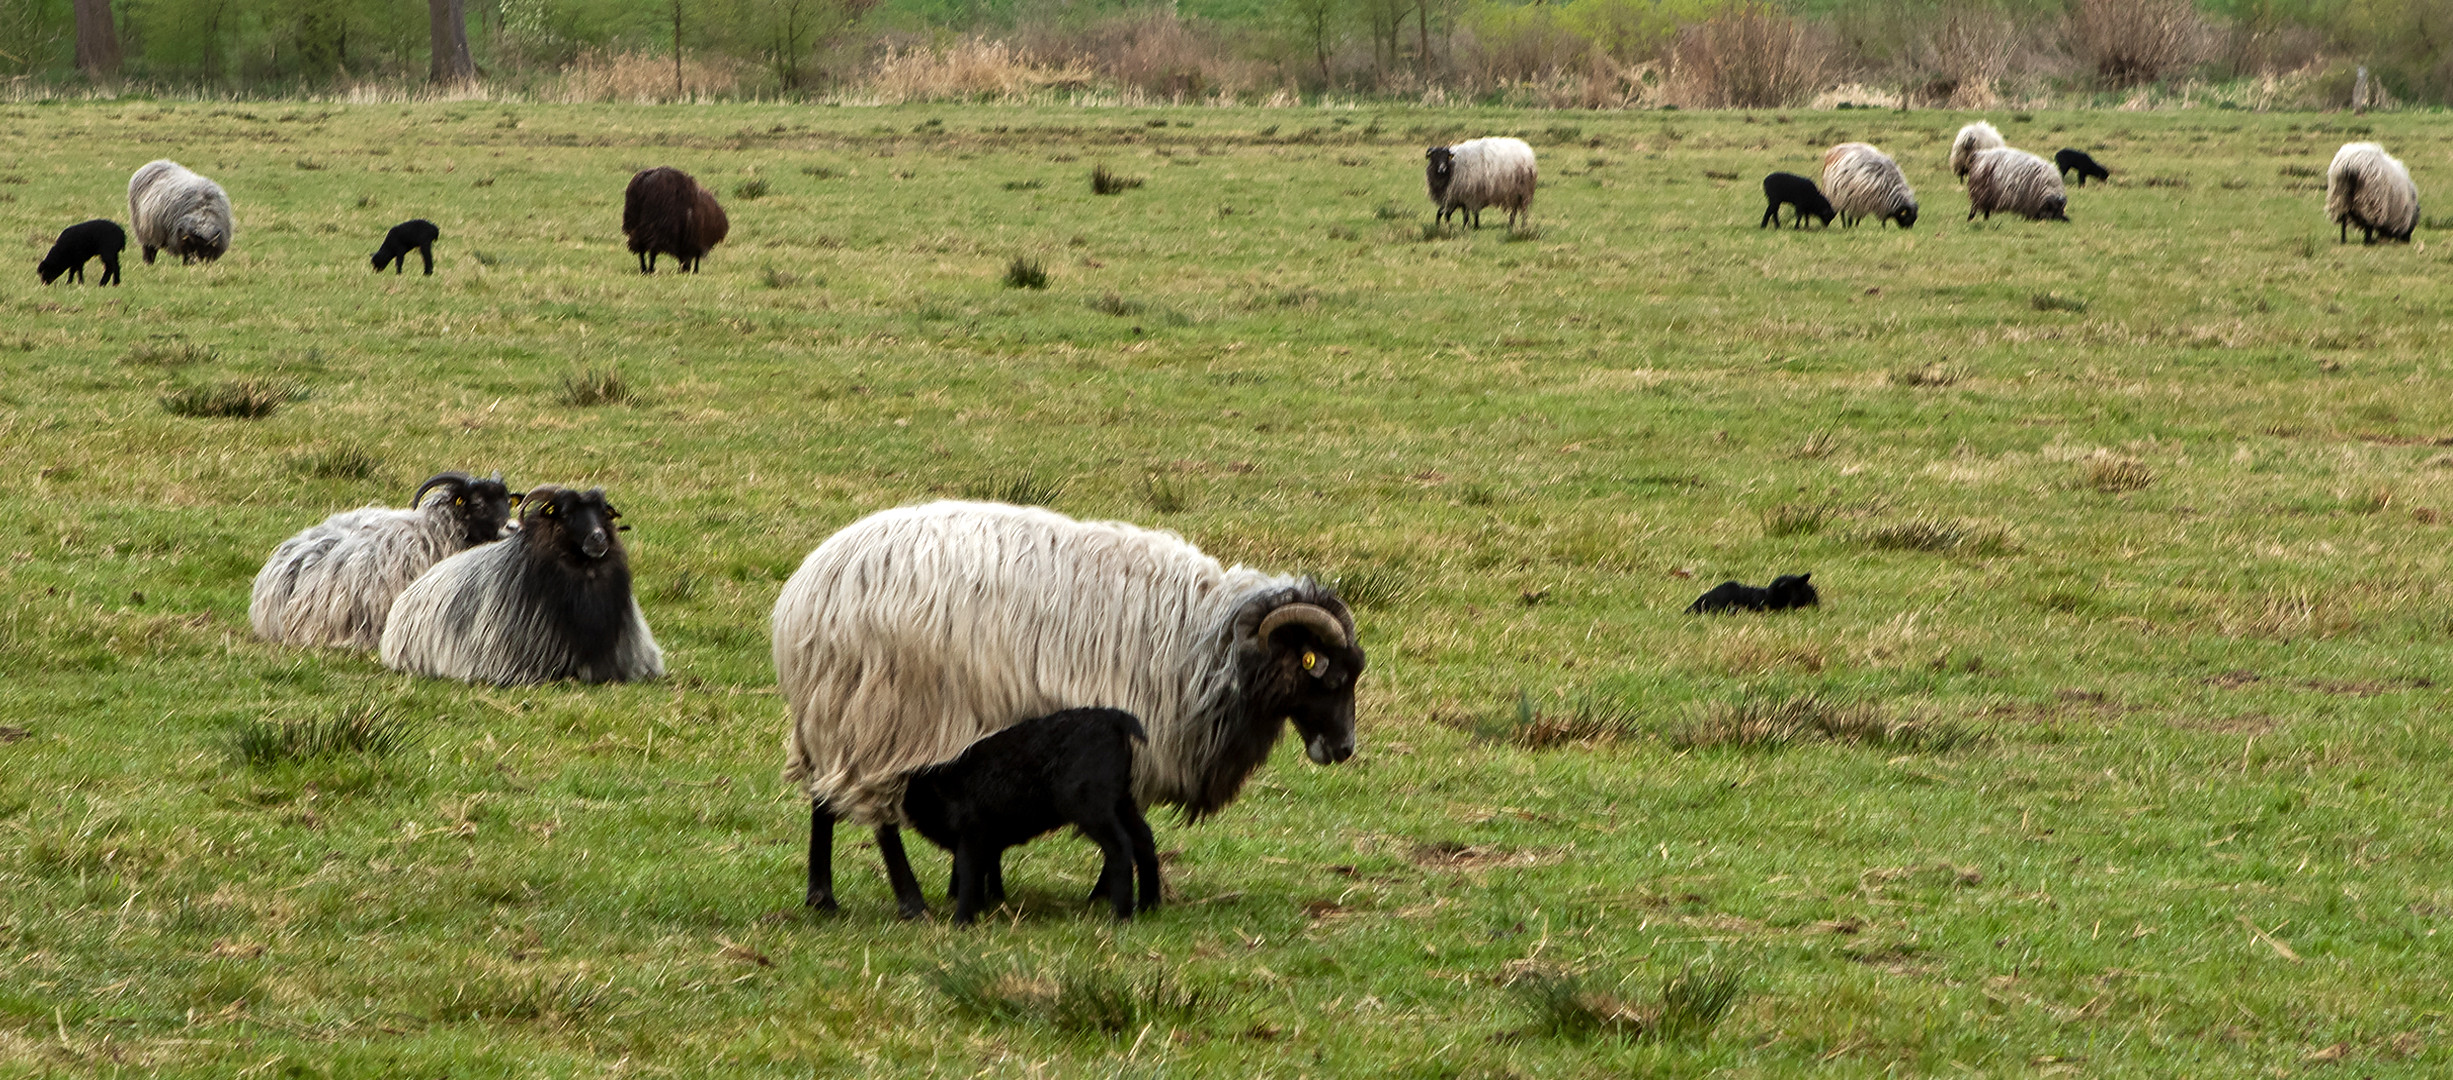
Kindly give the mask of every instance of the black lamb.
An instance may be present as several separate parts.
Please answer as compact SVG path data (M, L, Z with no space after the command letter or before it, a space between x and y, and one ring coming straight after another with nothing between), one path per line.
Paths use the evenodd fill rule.
M903 805L905 819L929 841L953 853L952 896L957 924L969 924L980 911L1002 899L1001 855L1005 849L1070 824L1105 852L1099 887L1108 895L1117 920L1129 920L1135 911L1134 879L1140 877L1139 909L1152 910L1160 904L1161 882L1154 837L1131 792L1135 745L1147 742L1144 728L1131 713L1109 708L1076 708L1024 721L980 739L954 760L915 771L909 778ZM926 913L911 884L902 909L907 918ZM900 894L909 883L896 882Z
M50 285L65 272L70 282L83 282L85 264L89 259L100 258L104 270L98 285L115 285L121 282L119 255L126 245L126 234L120 225L106 219L94 219L71 226L61 233L50 251L38 266L38 275L43 285Z
M1786 172L1775 172L1765 176L1762 186L1768 205L1758 227L1778 227L1780 209L1784 204L1795 208L1795 227L1801 229L1808 215L1817 217L1826 228L1838 213L1811 178Z
M2059 170L2065 178L2074 172L2077 177L2077 186L2085 186L2087 178L2109 181L2109 171L2083 151L2073 148L2065 148L2056 152L2054 159Z
M439 229L430 221L423 219L412 219L391 228L382 244L372 257L373 270L378 273L388 265L394 267L396 275L405 271L406 257L413 250L421 256L426 277L433 274L432 244L439 238Z
M1777 576L1768 587L1748 586L1733 580L1722 583L1699 597L1686 611L1690 614L1717 614L1738 611L1772 611L1819 605L1819 595L1809 582L1810 574Z

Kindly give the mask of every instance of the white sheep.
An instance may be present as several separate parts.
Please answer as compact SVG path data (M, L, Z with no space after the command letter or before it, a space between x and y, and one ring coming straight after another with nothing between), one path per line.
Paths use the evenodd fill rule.
M1970 200L1969 221L1981 214L1988 219L1993 211L2018 214L2032 220L2069 220L2066 214L2067 194L2060 172L2053 164L2031 153L2008 147L1998 147L1977 152L1968 175L1967 188Z
M897 831L908 773L953 759L982 737L1028 718L1086 705L1126 709L1144 720L1150 742L1134 768L1136 801L1174 805L1195 820L1224 808L1268 756L1289 718L1315 764L1342 762L1354 752L1354 685L1366 662L1346 607L1333 590L1311 580L1225 566L1174 534L1110 522L1080 522L1044 509L949 501L883 511L849 525L816 548L784 586L773 613L773 655L790 723L785 775L813 804L808 904L831 908L831 829L837 818L874 826L907 915L919 910Z
M165 158L145 164L132 175L128 192L131 218L145 263L153 264L158 249L179 256L183 264L196 260L211 262L226 254L235 232L229 198L219 185Z
M1449 146L1428 148L1426 175L1429 196L1438 208L1435 221L1443 225L1451 213L1462 211L1462 218L1478 229L1480 209L1491 205L1507 210L1509 228L1515 228L1521 215L1528 215L1539 177L1534 150L1522 140L1510 137L1484 137Z
M502 536L516 497L498 476L483 480L450 471L428 479L413 493L410 510L373 505L334 515L279 544L253 582L249 615L253 630L262 640L298 646L372 649L378 644L390 610L399 593L437 561Z
M1978 121L1963 126L1954 137L1949 159L1950 166L1955 176L1963 180L1968 176L1978 152L2007 145L2000 133L1989 122Z
M379 657L388 668L415 674L505 685L573 679L593 683L655 679L664 675L663 657L632 594L630 572L614 521L620 517L598 489L582 492L547 484L525 494L518 532L510 538L466 551L435 564L398 596L381 637Z
M1853 226L1858 221L1869 217L1882 222L1896 221L1903 229L1913 227L1919 213L1915 197L1896 161L1869 144L1852 142L1835 145L1824 154L1822 187L1845 225Z
M2347 243L2347 229L2356 225L2363 230L2364 242L2373 243L2380 235L2388 239L2407 242L2420 221L2420 206L2415 186L2406 167L2374 142L2356 142L2343 145L2329 166L2326 208L2330 220L2340 225L2339 242Z

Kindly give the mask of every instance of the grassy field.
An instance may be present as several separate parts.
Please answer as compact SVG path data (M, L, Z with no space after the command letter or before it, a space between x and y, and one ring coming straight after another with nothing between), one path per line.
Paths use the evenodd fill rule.
M2453 528L2453 250L2334 243L2320 174L2340 142L2373 136L2407 160L2427 200L2453 199L2453 134L2438 115L1994 114L2014 146L2090 148L2117 178L2072 192L2072 224L1972 223L1943 163L1959 114L976 108L368 106L124 102L0 110L0 210L17 260L0 287L0 1075L231 1076L2136 1076L2440 1075L2453 1046L2444 990L2453 917L2447 528ZM1015 498L1177 530L1224 558L1341 581L1371 653L1353 762L1319 769L1286 748L1227 813L1194 828L1158 821L1173 905L1121 930L1084 905L1095 849L1050 838L1009 863L1018 908L976 929L897 923L873 852L844 831L838 918L799 911L803 809L784 789L766 617L782 580L813 545L862 513L943 494ZM652 686L482 689L403 678L356 654L283 652L248 636L248 582L278 539L449 467L604 487L625 513L642 602L674 675ZM237 247L216 266L127 263L125 288L39 287L30 269L61 226L124 211L127 174L161 155L220 179L237 205ZM1917 230L1758 231L1758 178L1851 138L1897 155L1925 203ZM1489 131L1525 134L1546 162L1533 230L1429 230L1421 147ZM698 277L637 275L616 226L626 176L656 163L688 168L726 198L734 229ZM1711 583L1812 571L1820 610L1708 619L1680 614ZM422 215L442 226L435 277L370 277L365 260L391 223ZM1094 198L1095 165L1144 184Z

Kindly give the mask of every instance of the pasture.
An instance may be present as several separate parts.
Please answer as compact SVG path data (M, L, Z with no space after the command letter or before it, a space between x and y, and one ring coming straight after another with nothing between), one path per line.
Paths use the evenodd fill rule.
M2335 244L2321 170L2341 142L2374 137L2411 165L2426 207L2453 206L2453 138L2439 116L1994 112L2012 146L2090 149L2115 180L2070 191L2071 224L1972 223L1943 163L1961 113L1553 113L1458 109L401 105L128 101L0 108L0 212L14 256L0 292L0 1075L333 1076L2435 1076L2447 1057L2453 580L2453 246ZM785 791L766 619L781 582L820 539L868 511L966 494L1171 528L1224 559L1338 580L1370 650L1354 761L1322 769L1285 744L1236 805L1197 827L1154 815L1172 903L1121 929L1086 904L1096 849L1050 837L1008 861L1015 908L964 931L944 924L943 854L913 847L940 921L900 924L866 837L840 832L837 918L799 910L806 807ZM671 678L655 685L484 689L397 677L362 655L268 649L247 633L248 581L275 542L336 509L388 501L445 467L609 489ZM31 269L64 225L125 214L128 173L165 155L223 183L236 207L236 244L216 266L126 263L124 288L39 287ZM1899 158L1924 207L1916 230L1756 230L1764 172L1817 173L1824 146L1870 140ZM1432 231L1422 148L1488 132L1523 134L1543 158L1533 231ZM733 231L697 276L637 274L617 228L625 179L659 163L688 169L725 201ZM1776 616L1681 615L1709 585L1811 570L1822 607ZM386 228L416 216L441 226L434 278L368 272ZM1717 1025L1696 993L1736 981ZM1141 184L1094 197L1094 166Z

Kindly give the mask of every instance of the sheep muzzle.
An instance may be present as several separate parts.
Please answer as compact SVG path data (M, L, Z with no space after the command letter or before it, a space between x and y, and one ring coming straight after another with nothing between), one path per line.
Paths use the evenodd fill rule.
M590 559L602 558L611 545L610 535L601 527L591 531L582 538L579 545L582 553Z

